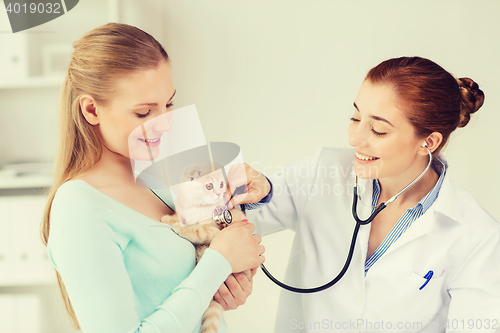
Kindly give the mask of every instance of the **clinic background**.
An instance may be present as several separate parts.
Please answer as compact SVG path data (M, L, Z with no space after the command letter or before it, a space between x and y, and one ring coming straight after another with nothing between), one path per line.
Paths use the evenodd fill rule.
M150 33L162 43L170 56L174 82L177 89L174 109L195 103L207 141L227 141L239 144L245 161L259 170L273 171L304 156L312 154L322 146L347 147L347 129L358 90L368 70L382 61L393 57L418 55L433 60L457 77L472 77L485 93L485 103L468 125L453 134L443 154L448 161L450 177L472 193L491 215L500 221L500 157L498 148L500 119L500 65L499 22L500 2L495 0L459 1L455 0L385 1L365 0L361 1L229 0L140 0L82 0L72 11L53 21L21 33L28 42L27 55L28 77L46 76L43 47L47 44L70 44L88 30L110 21L132 24ZM0 165L30 162L51 163L55 155L57 126L57 100L62 77L55 68L49 81L22 83L0 82ZM24 332L63 333L72 332L54 281L19 283L14 280L0 285L0 308L31 295L33 309L10 315L11 320L35 323ZM230 333L272 332L280 289L259 272L254 280L254 291L243 307L225 314ZM286 231L264 237L263 243L266 247L266 265L279 279L283 276L293 233ZM39 194L43 185L36 181L16 187L11 184L23 183L4 170L0 175L0 198L4 203L22 193ZM10 231L18 220L0 211L0 223ZM0 53L6 51L5 32L0 35ZM7 17L2 7L0 19L4 31ZM8 320L4 311L0 311L0 322ZM5 64L0 64L0 70L6 70Z

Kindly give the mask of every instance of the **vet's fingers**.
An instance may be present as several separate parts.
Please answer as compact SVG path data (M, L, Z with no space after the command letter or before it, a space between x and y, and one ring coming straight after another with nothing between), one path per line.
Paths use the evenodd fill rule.
M222 284L218 291L226 304L226 309L229 310L233 310L237 308L236 302L235 301L235 297L232 293L225 282L224 284ZM228 276L233 278L232 274Z
M232 273L226 280L224 284L227 289L220 289L221 295L224 299L227 304L228 310L232 310L236 309L239 305L243 304L245 300L248 295L243 291L239 283L236 279Z
M220 304L225 311L226 311L230 310L227 304L227 303L221 295L219 291L217 291L213 297L216 302Z
M241 164L233 165L229 170L228 174L227 174L229 186L232 192L234 192L236 188L246 184L246 192L242 194L234 196L232 204L233 206L238 204L254 202L258 202L270 192L271 185L265 176L245 163L246 164Z
M240 274L238 273L234 273L229 275L225 282L225 284L232 296L235 298L239 295L238 294L242 292L243 290L238 280L236 279L235 274ZM227 303L227 298L226 301Z
M248 191L234 196L230 201L228 205L231 208L239 204L250 203L254 203L259 202L262 198L266 196L268 192L264 193L265 189L259 181L259 183L252 181L248 187ZM258 184L258 186L252 185L253 184Z
M243 193L241 194L235 195L229 202L227 206L228 206L228 209L231 209L237 205L242 204L248 202L252 202L247 200L247 193Z
M258 234L253 234L252 236L257 242L257 244L260 244L262 240L262 237Z
M270 184L264 176L264 180L261 179L253 180L248 184L248 188L247 195L248 199L252 199L254 203L255 202L258 202L268 194L270 190Z
M251 271L251 269L250 269L240 272L243 273L248 280L253 283L253 277Z
M237 282L238 282L241 289L246 295L247 296L251 294L253 286L250 270L245 271L237 273L233 273Z

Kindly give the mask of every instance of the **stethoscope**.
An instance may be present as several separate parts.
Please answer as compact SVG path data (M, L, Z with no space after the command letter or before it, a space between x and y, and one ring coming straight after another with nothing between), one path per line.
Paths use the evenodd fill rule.
M268 278L281 287L287 290L298 293L313 293L325 290L331 287L339 281L345 274L350 264L352 258L359 229L361 225L366 225L372 222L379 213L389 204L398 198L398 196L407 190L419 180L427 172L431 165L432 161L432 154L428 148L426 142L423 142L422 147L427 149L429 156L429 163L423 172L408 185L388 200L379 204L368 218L364 220L360 219L357 214L358 190L357 191L358 179L356 174L355 180L352 210L352 214L356 222L356 225L353 234L348 255L345 263L339 274L330 282L321 286L314 288L298 288L287 285L279 281L271 275L271 273L265 268L264 264L261 264L261 268Z

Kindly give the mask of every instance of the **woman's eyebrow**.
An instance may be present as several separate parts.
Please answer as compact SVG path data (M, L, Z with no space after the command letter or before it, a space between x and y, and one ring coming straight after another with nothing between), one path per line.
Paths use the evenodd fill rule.
M176 90L174 90L174 92L172 96L170 97L169 102L172 100L176 93Z
M392 125L389 121L384 118L372 115L370 115L371 118L376 120L385 122L391 126L394 127L394 125Z
M385 122L391 126L394 127L394 125L384 118L372 115L370 115L370 119L371 117L372 119ZM358 107L357 106L355 102L353 104L356 109L356 111L357 109L359 113L360 112Z
M136 106L157 106L157 103L143 103L135 105ZM171 97L170 96L169 103L172 100L176 93L176 89Z

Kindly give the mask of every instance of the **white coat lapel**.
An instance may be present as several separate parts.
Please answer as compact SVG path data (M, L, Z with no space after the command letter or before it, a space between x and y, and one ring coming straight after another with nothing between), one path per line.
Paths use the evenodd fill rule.
M436 222L436 214L440 213L448 216L455 221L459 221L459 217L455 216L458 215L453 211L453 207L452 203L455 195L448 174L446 174L437 199L434 203L423 215L413 222L409 228L392 244L386 252L386 254L430 232L435 227L437 227Z
M433 228L435 219L434 215L435 215L434 207L432 205L425 213L412 223L410 227L389 247L384 255L385 255L406 244L430 232Z

